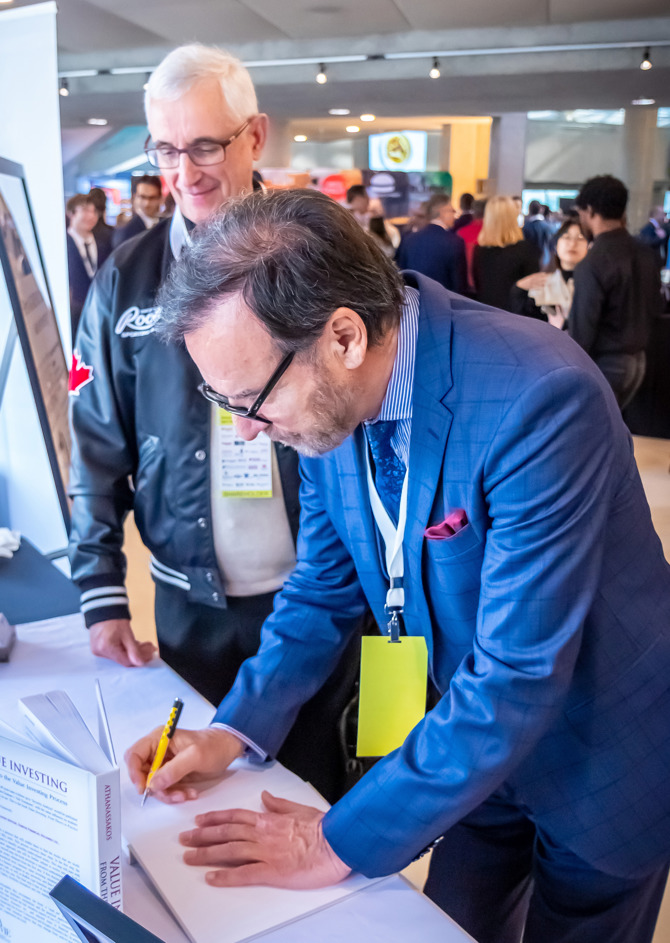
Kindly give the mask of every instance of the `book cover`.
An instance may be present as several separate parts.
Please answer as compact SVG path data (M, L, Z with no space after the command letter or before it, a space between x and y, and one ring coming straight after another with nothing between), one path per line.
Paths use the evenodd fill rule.
M74 935L64 924L55 906L48 896L51 889L64 875L70 875L117 909L122 907L121 862L120 781L118 768L107 762L107 769L96 773L56 755L40 743L0 722L0 917L3 943L51 943L55 940L75 941Z

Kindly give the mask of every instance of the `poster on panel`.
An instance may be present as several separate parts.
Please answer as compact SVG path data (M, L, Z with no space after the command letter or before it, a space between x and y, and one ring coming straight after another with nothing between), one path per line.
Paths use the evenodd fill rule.
M26 366L65 526L69 529L69 509L66 495L71 446L68 422L68 372L25 181L22 166L0 158L0 278L4 283L4 290L0 296L8 300Z

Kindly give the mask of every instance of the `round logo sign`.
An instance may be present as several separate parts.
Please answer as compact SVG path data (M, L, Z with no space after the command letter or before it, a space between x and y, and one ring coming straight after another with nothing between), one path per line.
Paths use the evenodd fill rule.
M406 135L402 134L395 134L389 138L386 144L386 154L389 160L393 164L399 165L408 161L411 156L412 150L410 141Z

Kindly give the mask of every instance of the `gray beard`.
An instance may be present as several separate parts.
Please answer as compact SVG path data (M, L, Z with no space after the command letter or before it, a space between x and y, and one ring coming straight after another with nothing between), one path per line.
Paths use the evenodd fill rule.
M338 447L354 430L359 422L351 418L355 396L354 391L348 388L336 389L332 383L325 382L312 395L309 405L314 419L314 429L303 433L284 433L271 427L267 433L272 440L291 447L305 457L318 457Z

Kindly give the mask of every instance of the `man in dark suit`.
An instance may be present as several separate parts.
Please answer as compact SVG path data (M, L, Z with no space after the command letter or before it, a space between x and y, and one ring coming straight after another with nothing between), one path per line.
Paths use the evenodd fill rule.
M638 237L639 241L649 246L658 253L660 265L665 265L667 260L667 252L670 233L670 224L666 219L666 214L662 206L655 206L650 212L650 219L640 231Z
M112 239L113 248L118 247L124 241L150 229L159 222L162 197L162 189L161 178L157 175L146 174L133 181L133 215L126 225L114 231Z
M84 303L93 277L110 252L103 244L99 244L94 236L94 230L98 220L98 212L90 195L78 194L68 200L66 207L66 215L68 224L67 235L67 251L70 303L72 338L74 340Z
M458 232L463 227L471 223L474 217L473 210L475 199L471 193L465 192L460 196L459 203L460 212L453 225L454 232Z
M410 272L404 281L343 209L319 192L278 191L250 196L211 220L173 269L160 301L162 335L185 344L208 385L234 405L236 435L251 441L262 431L301 450L302 509L297 566L278 596L257 656L245 663L207 730L175 732L170 759L151 782L158 799L177 801L196 797L198 776L220 775L243 750L274 756L299 705L327 676L367 600L380 626L390 625L390 639L366 639L380 659L397 651L405 687L430 675L438 696L436 706L382 751L387 754L327 814L265 795L266 812L214 812L181 838L189 864L215 867L208 883L223 886L257 883L308 888L339 882L353 869L372 877L397 871L443 833L431 862L428 893L480 943L650 943L670 861L670 570L654 530L626 428L605 377L568 336L530 319L510 316L447 292L432 280ZM129 774L141 792L161 731L144 738L128 751ZM380 668L376 684L388 687L384 722L390 726L400 690ZM286 356L292 359L278 386L268 391L267 376ZM392 635L400 618L408 635Z
M541 204L536 199L529 203L529 213L522 230L524 238L538 248L540 253L541 264L545 265L549 262L553 237L553 233L542 212Z
M407 234L403 239L396 254L396 262L401 269L412 269L433 279L448 289L461 294L467 290L467 267L464 243L453 230L455 213L450 197L445 194L436 194L427 202L428 225L416 232Z

